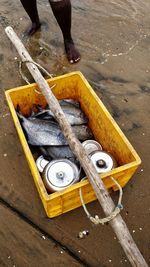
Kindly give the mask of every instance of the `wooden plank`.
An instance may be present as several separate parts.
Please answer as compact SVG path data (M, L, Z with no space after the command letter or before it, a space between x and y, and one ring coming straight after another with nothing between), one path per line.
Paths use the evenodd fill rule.
M48 84L37 67L31 62L33 61L31 57L21 41L11 26L5 28L6 34L14 45L18 52L23 62L26 62L26 66L41 90L46 99L48 104L56 119L63 133L67 140L72 151L76 156L84 170L91 184L99 202L103 209L105 216L109 216L115 209L115 205L101 178L97 172L92 162L89 158L85 150L82 145L76 137L72 130L71 126L68 121L59 103L54 95L50 89ZM119 214L109 222L113 230L116 235L121 246L130 262L132 266L139 266L148 267L148 266L144 258L136 244L125 222L120 214Z
M63 248L53 241L45 236L39 231L34 228L15 214L9 209L2 205L0 205L0 212L1 216L0 223L0 267L8 266L6 267L13 266L29 267L34 266L38 267L57 266L68 266L78 267L83 265L81 264L67 253Z

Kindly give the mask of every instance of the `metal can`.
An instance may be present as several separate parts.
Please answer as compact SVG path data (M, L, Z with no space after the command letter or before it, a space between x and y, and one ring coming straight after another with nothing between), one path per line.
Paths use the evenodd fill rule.
M80 177L79 178L80 173L79 169L74 163L67 159L56 159L58 160L53 160L46 165L43 172L43 181L48 191L52 192L59 191L65 189L75 183L78 182Z
M88 155L94 152L95 151L99 151L97 150L101 151L102 149L102 148L101 144L94 140L87 140L83 142L82 145L86 151Z
M36 165L40 173L41 172L42 174L44 167L50 162L48 160L44 159L43 155L42 155L38 157L36 161Z
M103 151L96 151L90 154L90 156L91 160L95 167L98 173L104 173L110 171L117 166L117 163L113 156L108 153L107 153Z

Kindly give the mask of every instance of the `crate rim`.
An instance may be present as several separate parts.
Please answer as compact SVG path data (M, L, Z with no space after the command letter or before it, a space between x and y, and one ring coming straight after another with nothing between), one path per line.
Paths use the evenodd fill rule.
M107 177L111 176L115 173L120 169L123 171L129 168L129 167L133 167L141 164L141 160L139 156L129 141L116 122L103 103L99 98L89 83L85 78L83 74L79 71L76 71L58 76L51 78L45 80L49 83L58 80L61 78L70 77L76 75L80 76L80 77L84 82L88 88L92 89L92 93L98 102L103 108L107 114L107 115L112 122L114 126L126 143L133 155L135 159L134 161L123 165L116 168L109 172L100 175L100 176L103 180L107 175ZM20 123L17 115L14 109L13 103L11 99L10 94L11 92L23 90L30 87L34 87L38 84L35 82L33 83L17 87L16 88L6 89L5 94L9 108L15 123L15 127L17 124L17 131L19 131L19 136L21 136L20 140L23 148L24 152L28 150L28 151L27 155L25 152L27 159L30 164L35 166L35 161L30 150L29 146L25 137ZM66 193L71 192L74 188L78 189L89 183L88 177L86 180L82 180L79 182L64 190L57 192L52 193L54 194L48 194L46 190L45 189L42 179L36 167L35 173L34 173L40 182L41 189L40 187L39 193L43 195L46 201L48 201L57 197L63 195L64 191ZM32 172L33 178L34 176Z

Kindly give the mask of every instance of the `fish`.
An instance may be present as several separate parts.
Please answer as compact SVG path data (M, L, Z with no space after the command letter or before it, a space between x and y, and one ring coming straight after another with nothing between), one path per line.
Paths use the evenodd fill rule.
M25 132L26 137L27 135L27 140L30 145L36 146L40 146L55 145L53 146L62 145L66 145L67 143L66 139L63 134L59 127L58 127L57 123L50 121L43 120L39 119L32 119L24 117L23 115L19 113L18 116L20 118L21 124Z
M67 106L65 105L69 106L70 105L80 108L80 102L72 99L61 99L63 100L59 100L59 104L62 106Z
M93 134L90 128L86 125L73 125L72 128L73 131L76 136L80 141L84 141L88 139L92 139L93 138Z
M37 119L47 120L51 120L55 121L54 117L52 115L50 110L50 113L48 109L43 109L37 113L32 113L30 117L28 118L35 120L33 119L39 118Z
M71 126L72 125L79 125L86 124L88 122L88 118L87 117L80 108L70 102L66 102L65 100L62 100L60 103L62 109L67 119ZM55 120L55 118L53 112L48 108L50 107L47 107L44 109L39 108L39 112L35 113L30 116L30 118L34 119L35 118L39 118L47 120Z
M65 158L71 160L72 162L76 162L76 158L75 156L68 145L63 145L65 146L45 146L40 147L40 150L42 154L45 158L49 160L54 159Z
M66 139L57 122L56 122L49 120L43 120L38 118L32 119L24 117L21 113L18 113L18 116L20 119L21 124L25 132L26 137L27 135L27 140L30 145L39 146L57 146L68 145L68 141ZM93 135L90 129L85 125L75 125L71 127L74 133L79 140L84 141L88 139L91 139Z

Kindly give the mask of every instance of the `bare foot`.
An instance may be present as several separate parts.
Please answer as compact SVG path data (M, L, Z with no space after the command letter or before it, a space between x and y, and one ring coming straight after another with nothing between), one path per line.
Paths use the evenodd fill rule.
M32 26L23 34L26 36L31 36L41 27L41 23L40 22L38 23L32 23Z
M81 56L77 49L76 48L74 44L73 40L65 40L64 42L65 46L65 50L67 55L68 60L71 64L76 63L80 60Z

